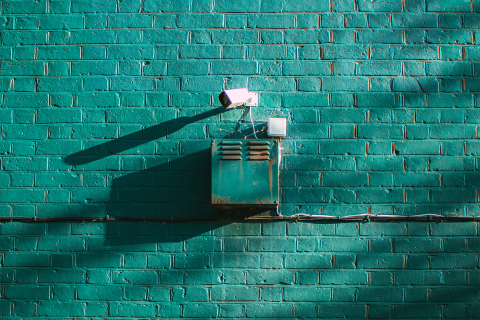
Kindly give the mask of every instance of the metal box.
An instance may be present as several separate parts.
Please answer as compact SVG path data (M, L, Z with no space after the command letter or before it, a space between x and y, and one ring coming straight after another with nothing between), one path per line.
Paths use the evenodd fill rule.
M286 118L269 118L268 121L268 136L273 137L285 137L286 135Z
M274 140L262 140L253 139L249 140L213 140L211 145L212 161L212 185L211 204L217 207L225 207L230 208L239 206L250 207L274 207L278 205L279 199L279 175L278 142Z

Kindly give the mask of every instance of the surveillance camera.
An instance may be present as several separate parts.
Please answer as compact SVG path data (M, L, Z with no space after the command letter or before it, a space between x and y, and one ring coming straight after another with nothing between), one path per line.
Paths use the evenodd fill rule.
M223 107L227 109L231 108L235 108L242 105L249 106L258 106L258 94L253 92L249 92L247 88L241 88L237 89L231 89L223 91L219 96L219 100Z

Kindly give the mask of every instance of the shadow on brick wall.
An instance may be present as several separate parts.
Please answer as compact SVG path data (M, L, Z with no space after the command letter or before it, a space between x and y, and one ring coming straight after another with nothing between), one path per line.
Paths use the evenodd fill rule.
M245 217L261 214L274 214L264 209L216 210L210 205L211 175L211 158L210 149L197 147L198 151L184 155L167 155L160 153L153 155L153 161L146 164L147 169L135 172L123 171L115 172L109 185L110 190L109 201L105 203L107 214L113 217L119 217L172 219L184 219ZM132 149L156 139L160 139L176 132L180 132L187 125L225 112L225 108L221 107L190 117L182 117L167 121L87 149L68 156L63 161L74 166L81 166ZM172 235L163 232L164 228L159 227L157 232L147 232L151 236L148 241L161 242L180 241L203 234L209 233L213 225L209 223L196 222L189 224L188 228L183 227ZM233 127L229 127L222 131L220 138L244 139L253 135L251 128L243 127L238 123ZM124 241L118 237L117 226L108 223L104 234L109 245L123 245ZM266 125L257 127L257 137L266 138ZM134 241L142 243L146 241L146 237L136 237ZM218 226L228 224L221 222ZM249 111L245 109L244 116Z
M169 134L170 135L182 129L189 124L223 113L226 109L219 107L195 116L189 117L185 116L169 120L147 128L101 144L78 152L67 156L64 160L65 163L77 166L82 165L108 157L139 146L148 142L165 137Z

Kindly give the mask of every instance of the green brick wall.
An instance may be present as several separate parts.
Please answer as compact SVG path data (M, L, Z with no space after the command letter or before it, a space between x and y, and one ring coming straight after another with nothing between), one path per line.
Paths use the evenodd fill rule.
M281 171L281 211L285 216L299 213L341 216L361 213L411 215L431 213L449 216L479 216L480 158L478 93L480 89L480 0L314 0L123 0L27 1L5 0L0 2L0 216L34 218L109 217L187 218L232 216L210 208L210 139L254 137L246 110L222 111L216 98L223 89L245 87L260 94L260 106L252 110L258 138L265 138L268 117L288 118ZM230 223L72 222L26 223L0 222L0 319L169 319L228 318L301 319L305 318L396 319L414 318L443 319L480 318L479 225L474 222L389 222L341 223L269 222Z

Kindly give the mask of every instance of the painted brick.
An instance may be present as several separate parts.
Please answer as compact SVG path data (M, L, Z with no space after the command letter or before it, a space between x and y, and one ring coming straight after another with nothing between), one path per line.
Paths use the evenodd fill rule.
M60 270L43 270L39 271L39 281L47 283L84 283L86 278L86 272L82 270L69 270L64 269Z
M134 314L138 315L142 317L146 317L150 316L151 317L156 315L156 307L154 304L138 302L123 302L121 303L112 303L110 307L110 314L116 316L127 316L130 314Z
M144 4L146 13L147 12L157 12L161 11L166 12L181 12L187 9L188 7L188 2L186 1L181 1L174 3L166 1L160 1L162 2L148 0L145 4Z
M313 254L306 254L302 257L299 255L293 255L291 254L286 256L285 261L286 268L303 269L308 269L315 264L315 268L324 269L328 269L332 267L332 255L326 255L320 256Z
M327 62L284 62L283 74L286 75L331 75L331 64Z
M229 286L228 290L226 290L225 286L215 286L212 290L212 299L222 301L253 301L257 300L259 295L257 287L243 286Z
M252 109L253 119L261 128L269 117L287 117L288 124L281 166L281 213L287 215L298 213L340 216L363 213L412 215L430 213L465 216L478 214L477 106L478 44L479 1L398 0L378 1L219 1L206 0L80 1L70 3L57 1L13 1L3 4L0 80L1 165L0 216L70 217L77 216L231 217L230 213L211 210L209 203L209 139L251 135L248 114L241 109L209 114L218 105L217 95L222 89L245 87L260 94L260 107ZM145 222L116 222L18 223L6 221L0 225L0 280L0 313L5 319L44 318L118 318L135 316L145 318L357 318L475 318L478 257L477 224L472 222L313 223L303 222L166 224Z
M399 301L403 299L402 289L385 287L380 288L376 288L372 289L368 288L359 288L358 295L358 300L361 301Z
M45 301L38 304L37 310L37 314L41 316L80 316L84 314L84 309L83 305L71 302Z
M458 288L452 287L450 288L447 287L443 288L435 288L431 289L430 294L430 301L458 301L459 299L462 301L471 301L475 300L475 291L469 288L464 291L461 298L458 297L459 292Z
M269 44L280 44L284 42L283 33L282 31L278 30L262 30L260 33L260 40L262 43Z
M288 44L306 44L323 43L328 42L328 33L323 30L319 31L305 30L287 30L285 33L285 42Z
M247 317L251 317L255 316L260 317L285 318L292 317L293 313L293 305L287 303L273 304L272 303L268 304L262 304L248 305L246 309Z
M418 46L395 46L393 49L393 58L396 59L414 60L415 59L422 59L428 60L426 59L436 60L438 57L438 48L435 46L424 46L420 45Z
M428 0L427 2L426 0L427 6L426 11L431 12L470 12L471 9L470 4L471 6L471 1L460 1L456 3L444 3L440 1L436 0Z

